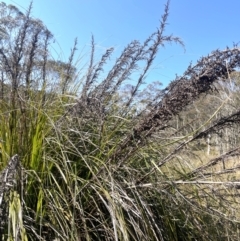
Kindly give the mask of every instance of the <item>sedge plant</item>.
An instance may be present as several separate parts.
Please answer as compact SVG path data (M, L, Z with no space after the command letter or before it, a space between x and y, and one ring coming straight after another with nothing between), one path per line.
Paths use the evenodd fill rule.
M51 57L50 44L53 37L51 33L42 22L31 17L31 4L27 13L22 13L14 6L1 3L0 19L5 34L1 36L0 56L1 62L0 99L1 164L3 169L12 155L18 153L23 169L24 175L20 197L16 189L9 191L9 220L2 234L2 240L13 240L19 230L21 240L137 240L239 240L238 192L237 181L227 180L224 175L238 168L219 170L213 168L221 161L230 159L239 155L239 147L235 146L218 156L196 159L202 152L196 151L197 142L228 128L235 128L239 123L239 110L235 109L232 113L221 112L229 100L220 100L219 92L231 74L240 65L240 52L237 47L215 52L199 60L195 66L189 66L184 75L171 82L167 88L154 91L143 89L143 83L161 47L169 43L176 43L184 46L180 38L165 33L169 11L169 0L166 4L159 28L142 43L135 40L125 47L110 69L106 72L105 67L113 53L113 48L107 49L98 62L95 58L95 44L93 36L88 68L79 72L74 65L74 58L77 47L76 40L67 64ZM210 94L219 100L214 107L214 111L200 121L193 122L190 118L192 114L188 112L189 119L184 119L183 114L190 110L196 101L204 101ZM132 86L127 85L132 78ZM151 94L145 99L148 90Z

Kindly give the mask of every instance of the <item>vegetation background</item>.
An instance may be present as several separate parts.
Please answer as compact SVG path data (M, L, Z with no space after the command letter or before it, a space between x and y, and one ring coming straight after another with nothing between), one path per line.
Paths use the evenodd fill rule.
M0 240L239 240L239 147L239 81L240 49L235 45L222 51L217 50L199 60L196 65L190 65L182 76L177 77L164 90L159 83L151 83L144 89L143 84L160 48L172 42L184 46L183 42L177 37L165 33L169 11L169 2L167 2L159 27L142 43L134 40L127 45L115 61L109 60L115 49L110 48L97 60L95 56L95 42L92 36L91 49L87 66L76 68L75 57L77 49L76 39L67 63L53 59L49 47L53 38L52 34L42 22L31 17L31 4L27 13L22 13L17 7L1 3L0 8L1 37L0 42L0 134L1 138L0 231Z

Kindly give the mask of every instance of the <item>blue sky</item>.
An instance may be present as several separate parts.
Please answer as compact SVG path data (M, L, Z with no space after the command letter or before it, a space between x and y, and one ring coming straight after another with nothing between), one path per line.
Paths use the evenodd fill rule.
M33 0L33 5L32 16L41 19L44 23L54 35L58 43L53 46L59 54L59 58L64 61L68 59L68 55L76 36L78 39L79 56L84 53L88 56L92 34L94 35L98 50L99 56L104 49L112 46L116 48L116 54L120 54L121 51L130 41L135 39L143 41L159 26L159 21L163 12L165 0ZM158 80L166 85L175 78L175 74L181 75L187 67L191 60L194 63L202 56L206 55L216 49L224 49L240 41L240 0L198 0L193 1L187 0L171 0L170 5L170 15L168 21L169 24L166 30L166 34L172 34L181 38L185 44L186 50L185 53L181 46L173 44L161 49L151 70L146 81L150 82ZM5 0L6 3L15 5L23 11L27 8L30 2L29 0Z

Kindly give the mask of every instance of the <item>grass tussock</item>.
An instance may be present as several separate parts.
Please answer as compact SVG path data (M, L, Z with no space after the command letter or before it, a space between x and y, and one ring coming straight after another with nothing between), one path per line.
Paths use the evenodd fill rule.
M237 85L236 69L240 64L240 51L237 46L221 51L217 50L199 60L195 66L190 65L182 77L178 77L164 89L143 88L143 82L161 47L169 43L176 43L184 46L179 38L165 33L169 9L169 0L163 14L159 28L142 43L135 40L125 47L107 74L104 69L115 49L109 47L99 60L95 61L95 45L93 36L89 63L87 70L78 72L74 62L77 46L76 40L67 63L52 59L49 47L53 36L40 20L33 19L30 15L31 7L24 15L16 7L0 3L0 21L3 26L0 42L0 121L1 150L0 223L0 240L122 240L126 241L149 240L239 240L239 184L238 177L239 165L229 165L240 155L237 134L240 112L234 98L238 95L226 84L230 81ZM127 85L134 75L131 86Z

